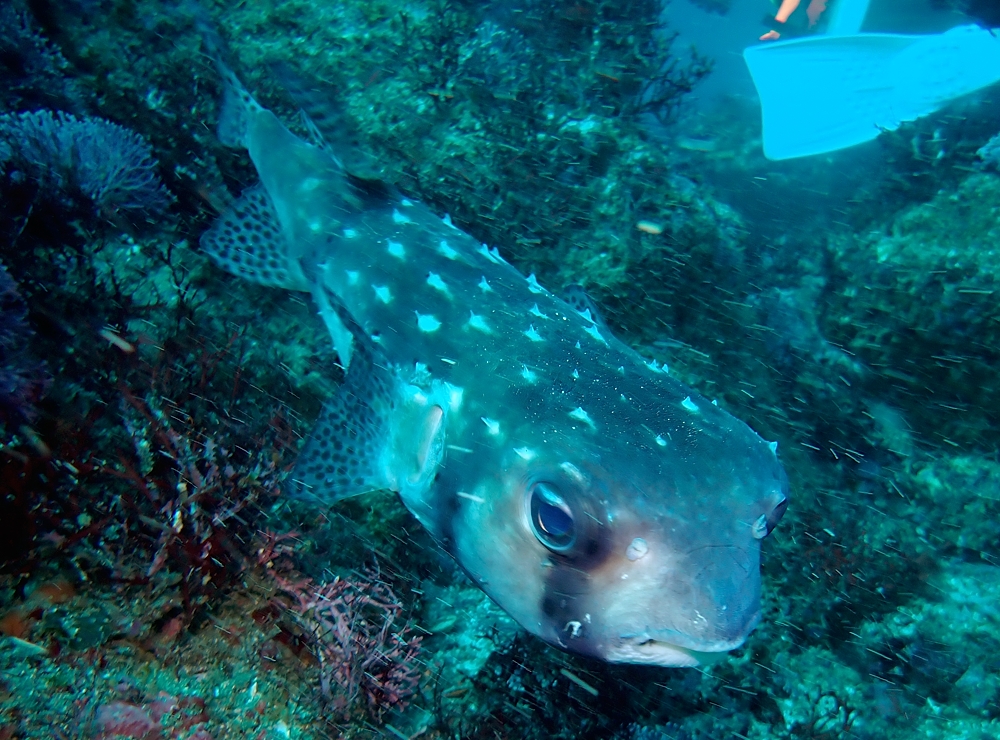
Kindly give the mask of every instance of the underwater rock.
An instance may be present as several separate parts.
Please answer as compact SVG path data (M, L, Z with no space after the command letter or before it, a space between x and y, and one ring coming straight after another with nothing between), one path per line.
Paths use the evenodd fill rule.
M990 173L977 173L969 176L956 190L940 192L932 201L911 207L897 216L885 233L838 237L831 240L832 274L826 296L825 335L870 368L876 377L872 386L885 394L883 399L902 409L913 427L938 440L944 438L960 444L996 445L1000 387L995 370L1000 363L1000 304L997 300L1000 264L1000 176Z

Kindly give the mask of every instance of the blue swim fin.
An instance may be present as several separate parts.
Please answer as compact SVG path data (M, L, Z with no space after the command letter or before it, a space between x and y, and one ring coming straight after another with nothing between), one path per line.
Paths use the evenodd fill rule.
M753 46L743 52L760 97L762 108L764 153L769 159L780 160L834 151L872 140L883 130L894 130L902 123L930 114L952 100L1000 80L1000 38L991 31L977 26L961 26L937 35L860 34L841 36L816 36Z
M853 35L859 33L868 10L871 0L840 0L835 3L830 11L831 17L826 30L826 35Z

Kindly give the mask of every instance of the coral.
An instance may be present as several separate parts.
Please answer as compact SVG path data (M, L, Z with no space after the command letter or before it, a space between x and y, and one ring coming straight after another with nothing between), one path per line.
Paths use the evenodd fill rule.
M0 168L10 185L31 183L41 197L52 197L71 200L79 194L89 200L97 211L106 215L122 212L154 216L166 209L172 199L156 174L157 164L151 149L141 136L121 126L99 118L78 118L72 114L42 110L30 113L0 115Z
M373 569L361 576L318 584L309 579L290 579L274 573L273 578L281 591L293 598L289 611L307 636L308 644L320 667L320 684L323 697L347 715L359 709L373 719L380 720L387 711L404 709L416 691L419 677L418 657L422 638L407 635L408 628L399 622L403 606L389 585L381 579L379 572ZM340 693L334 696L334 685Z
M76 82L67 76L70 66L60 51L40 33L22 1L13 0L0 5L0 76L5 82L0 88L0 111L21 110L30 107L39 107L75 110L82 108L84 96Z
M134 455L120 454L117 465L100 465L99 470L122 480L132 491L120 498L123 532L118 532L116 539L126 538L134 541L129 560L137 554L148 559L144 574L137 574L141 580L162 583L164 579L179 586L183 611L177 624L189 623L199 609L211 602L215 594L229 586L246 564L240 554L236 524L244 521L242 517L279 493L283 472L267 452L255 454L238 451L238 443L219 434L194 425L194 420L177 407L166 412L150 400L143 400L127 389L123 389L123 421L134 444ZM118 553L115 560L119 578L126 579L132 564ZM135 551L139 542L149 543Z

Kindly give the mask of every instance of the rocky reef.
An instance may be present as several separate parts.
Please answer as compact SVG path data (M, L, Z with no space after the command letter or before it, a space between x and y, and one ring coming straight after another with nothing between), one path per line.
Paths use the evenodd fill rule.
M458 0L176 4L153 0L15 1L0 10L0 196L0 416L0 738L692 738L991 738L1000 734L1000 537L998 248L1000 177L983 146L996 134L994 90L881 138L864 151L785 164L765 163L745 107L715 114L713 140L672 134L686 94L711 70L706 60L674 44L655 0L480 3ZM213 269L195 245L209 223L254 177L248 159L221 146L214 133L222 87L197 30L207 13L249 88L300 133L305 133L281 80L300 79L325 99L354 173L387 180L453 221L553 290L582 284L615 334L777 442L792 481L793 505L764 548L764 619L744 648L704 671L613 666L563 654L525 635L464 577L394 498L373 493L324 509L281 493L302 437L343 374L322 324L304 296L244 284ZM104 187L95 172L120 176L128 188Z

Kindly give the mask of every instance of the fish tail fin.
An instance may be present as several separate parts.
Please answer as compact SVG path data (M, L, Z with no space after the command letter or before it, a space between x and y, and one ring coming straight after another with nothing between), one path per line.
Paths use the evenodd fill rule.
M197 15L196 21L202 40L205 51L212 60L223 82L223 95L217 134L219 139L225 146L249 148L248 133L248 125L249 117L252 112L260 112L262 108L247 90L226 60L230 57L228 47L216 28L203 9Z
M209 229L201 236L200 245L213 262L228 272L261 285L308 292L309 286L300 263L293 258L275 202L262 182L244 190L240 197L224 210ZM254 143L251 139L251 117L265 118L266 111L247 90L226 60L229 56L228 48L204 9L196 6L195 16L205 52L213 61L223 82L223 92L217 134L222 145L245 148L253 154Z

